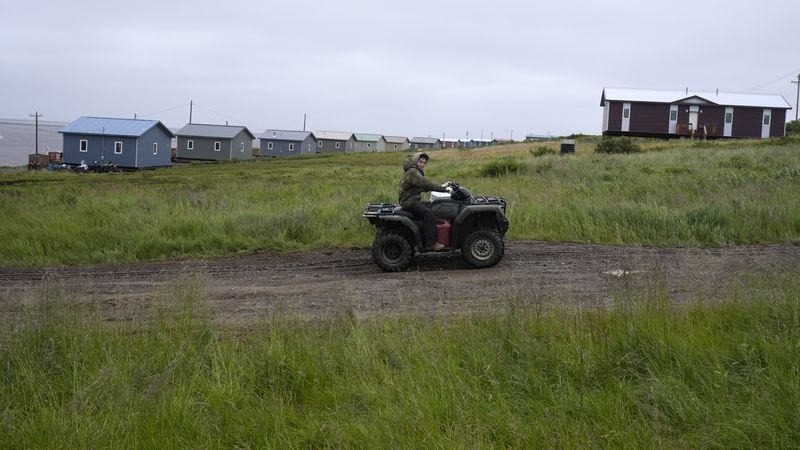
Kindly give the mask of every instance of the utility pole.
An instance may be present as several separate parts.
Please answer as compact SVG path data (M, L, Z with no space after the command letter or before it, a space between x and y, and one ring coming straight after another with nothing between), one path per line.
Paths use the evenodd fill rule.
M304 113L303 130L304 133L306 130L307 113Z
M190 111L189 120L189 124L192 124L192 120L193 106L193 102L194 101L190 100Z
M35 153L38 157L39 152L38 151L38 119L39 117L43 117L43 115L39 114L38 111L34 114L28 116L30 117L34 117L35 119Z
M798 85L796 102L796 106L795 110L796 112L796 116L795 120L798 120L798 107L800 107L800 74L798 74L797 79L797 81L791 81L791 83L796 84Z

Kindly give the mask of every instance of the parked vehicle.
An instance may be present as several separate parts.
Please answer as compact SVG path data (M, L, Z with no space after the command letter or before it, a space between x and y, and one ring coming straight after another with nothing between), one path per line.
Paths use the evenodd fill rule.
M498 263L504 255L504 236L510 226L505 214L507 204L503 198L488 196L475 196L467 189L453 182L452 194L431 192L431 208L437 220L437 242L445 245L444 251L454 253L459 250L468 263L477 268L491 267ZM393 272L403 270L412 259L415 253L423 253L432 251L424 248L421 233L422 221L395 204L385 203L368 204L361 215L378 229L372 247L372 255L375 262L384 271Z
M73 172L78 173L85 173L89 171L89 167L84 160L81 160L80 165L70 166L70 170Z
M122 170L118 165L110 161L106 161L101 163L94 161L93 163L88 165L88 171L93 172L101 173L116 172L121 172Z

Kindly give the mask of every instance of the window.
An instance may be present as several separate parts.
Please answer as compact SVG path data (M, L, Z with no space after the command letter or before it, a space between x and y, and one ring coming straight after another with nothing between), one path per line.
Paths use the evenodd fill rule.
M153 155L157 155L158 151L158 143L153 143Z
M187 150L193 150L194 146L193 140L188 140L187 143Z
M624 119L628 119L630 115L630 109L626 108L624 109L623 110L623 117Z
M415 150L416 149L418 148L418 144L415 143L414 146Z
M114 146L114 153L117 154L122 154L123 150L123 143L120 141L115 141Z
M763 118L763 125L770 125L770 116L769 114L765 114Z
M318 141L318 148L322 148L323 147L323 143L322 141Z
M397 149L398 147L398 145L396 144L394 144L394 149Z
M670 112L670 121L676 121L677 119L678 112L677 110L673 110L671 111Z
M79 151L82 152L88 152L88 141L89 140L81 139L79 143Z
M725 123L729 124L733 122L732 121L733 113L729 112L725 114Z
M289 143L288 145L288 149L289 151L293 151L294 149L294 143Z
M371 148L371 143L368 143L367 146L369 148Z
M273 142L268 142L267 147L268 150L272 150L273 148Z
M215 142L214 145L214 151L218 151L217 152L221 150L221 143L219 142Z
M240 152L242 152L242 154L245 150L245 144L246 143L242 142L240 144Z
M335 148L338 149L340 148L340 142L336 142L335 144Z

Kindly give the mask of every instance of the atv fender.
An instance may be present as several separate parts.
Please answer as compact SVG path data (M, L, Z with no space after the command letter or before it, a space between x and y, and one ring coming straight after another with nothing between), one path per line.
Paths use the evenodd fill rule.
M504 234L508 227L508 222L499 206L491 205L478 205L472 206L464 208L458 215L454 221L455 223L460 224L464 223L469 217L476 215L494 215L499 229L500 227L501 234Z
M397 215L392 215L390 216L380 216L380 220L382 221L398 223L413 233L417 246L423 246L422 241L421 232L419 228L409 217Z

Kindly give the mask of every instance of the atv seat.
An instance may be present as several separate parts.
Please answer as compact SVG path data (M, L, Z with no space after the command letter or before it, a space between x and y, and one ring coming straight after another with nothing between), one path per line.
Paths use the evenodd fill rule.
M401 207L397 206L394 210L394 214L411 218L411 219L416 220L417 218L415 215L410 212L405 210Z

